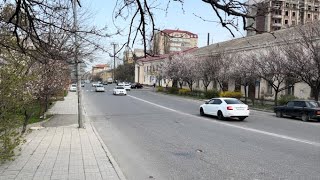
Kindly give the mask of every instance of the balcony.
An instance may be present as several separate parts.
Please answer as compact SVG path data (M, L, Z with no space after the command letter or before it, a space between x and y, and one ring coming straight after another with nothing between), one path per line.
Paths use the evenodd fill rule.
M272 26L275 27L282 27L282 23L273 23Z
M283 18L282 17L282 15L274 14L273 13L272 18L279 19Z

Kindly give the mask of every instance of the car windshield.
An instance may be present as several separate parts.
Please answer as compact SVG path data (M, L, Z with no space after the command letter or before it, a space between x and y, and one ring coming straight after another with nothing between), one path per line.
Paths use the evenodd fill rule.
M98 84L97 87L105 87L101 84Z
M244 104L244 103L237 99L224 99L224 101L228 104Z
M313 108L320 107L318 102L314 101L307 101L306 104L307 102L308 106Z
M116 89L125 89L122 87L116 87Z
M72 87L76 87L76 84L72 84Z

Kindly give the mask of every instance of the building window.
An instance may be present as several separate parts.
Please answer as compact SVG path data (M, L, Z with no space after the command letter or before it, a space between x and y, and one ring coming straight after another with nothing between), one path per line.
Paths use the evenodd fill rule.
M317 20L318 19L317 15L314 15L314 19Z
M289 14L289 12L287 11L285 11L285 16L288 16Z
M293 26L297 24L296 23L295 21L292 21L292 24Z
M308 10L310 11L311 10L311 6L308 6Z
M295 10L296 8L296 4L293 4L292 6Z
M315 7L315 11L318 11L318 7Z
M199 88L200 82L200 80L197 80L196 83L196 88Z
M308 14L308 18L310 19L311 18L311 14Z
M285 20L285 24L288 24L288 20Z
M296 13L294 12L292 12L292 16L295 17Z
M267 94L272 94L272 87L268 82L267 89Z
M286 7L289 7L289 3L286 3Z

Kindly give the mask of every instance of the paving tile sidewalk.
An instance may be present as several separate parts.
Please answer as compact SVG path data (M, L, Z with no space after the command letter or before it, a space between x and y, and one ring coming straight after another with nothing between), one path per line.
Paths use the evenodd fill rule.
M0 166L0 179L22 179L26 180L31 179L35 180L56 179L77 179L96 180L100 179L115 180L124 179L123 175L114 161L106 147L92 125L88 122L85 122L85 129L79 129L76 124L66 125L68 126L46 127L38 130L34 130L26 136L27 143L23 144L20 154L14 161L8 162ZM49 113L58 114L76 114L77 112L76 93L69 93L65 100L57 102L50 110Z

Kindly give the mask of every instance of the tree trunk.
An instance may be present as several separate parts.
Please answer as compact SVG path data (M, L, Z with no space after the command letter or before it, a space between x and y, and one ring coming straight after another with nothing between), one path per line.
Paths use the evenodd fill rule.
M274 100L275 102L274 101L276 107L278 104L278 95L279 91L277 90L275 90L275 96Z
M30 120L30 115L28 115L27 110L24 110L24 120L22 130L22 132L20 133L24 134L26 130L28 124L29 118Z
M184 82L179 82L180 89L182 89L183 83Z
M190 91L194 90L192 88L193 83L188 83L188 84Z
M318 101L319 97L319 88L314 88L314 100L317 101Z
M173 79L172 83L172 87L178 88L178 81L175 79Z
M245 104L247 104L247 97L248 99L247 94L247 85L244 86L245 96Z

